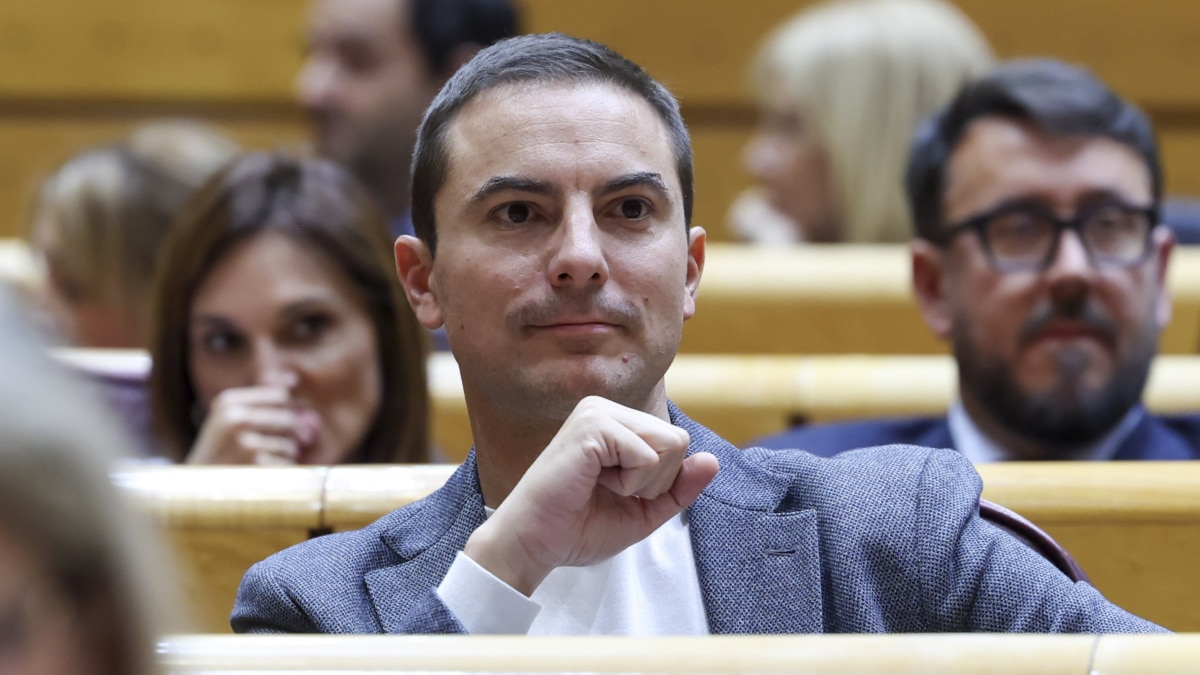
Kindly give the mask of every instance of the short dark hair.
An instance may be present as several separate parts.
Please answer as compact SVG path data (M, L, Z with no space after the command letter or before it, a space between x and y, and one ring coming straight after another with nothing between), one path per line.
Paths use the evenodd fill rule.
M482 48L492 44L501 39L516 35L518 31L518 17L516 8L510 0L409 0L408 8L411 30L425 57L429 73L438 76L449 76L448 68L452 65L455 51L463 45L476 45Z
M917 237L938 241L942 230L942 201L947 165L956 146L969 126L982 117L998 117L1026 121L1051 134L1084 137L1093 136L1110 138L1135 150L1142 158L1150 175L1154 207L1159 204L1162 194L1162 172L1156 138L1150 121L1136 106L1121 98L1099 79L1083 68L1048 59L1014 61L1000 66L963 88L947 106L929 119L917 130L912 143L905 179L905 186Z
M446 136L450 124L465 105L483 93L496 87L518 83L598 83L609 84L638 95L652 107L664 123L671 137L682 194L685 223L690 224L694 197L692 153L690 140L677 102L667 89L638 66L602 44L556 33L521 36L503 40L479 53L447 82L428 109L418 131L412 166L412 219L416 235L428 244L431 254L436 251L434 200L449 170Z
M197 396L190 375L188 321L195 294L216 265L238 244L265 232L279 232L335 262L358 288L375 333L382 383L382 401L365 439L350 461L365 463L410 463L428 461L426 340L395 276L389 236L374 203L346 170L327 160L299 159L265 152L242 156L208 181L190 201L173 225L164 246L153 291L150 351L152 358L150 385L152 411L157 429L176 460L184 460L198 436L201 420L196 419Z

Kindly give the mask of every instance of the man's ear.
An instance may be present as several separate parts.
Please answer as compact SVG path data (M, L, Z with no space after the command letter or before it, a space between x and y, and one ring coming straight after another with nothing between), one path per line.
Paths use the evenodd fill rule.
M444 320L440 306L433 289L433 258L426 243L412 235L402 235L396 241L394 249L398 277L405 290L405 294L420 324L430 330L440 327Z
M697 296L705 260L706 232L702 227L692 227L689 231L688 257L685 284L687 295L684 308L684 320L691 318L695 313L696 309L695 300Z
M913 291L915 299L927 325L940 339L948 339L952 325L952 314L949 300L945 291L946 275L944 251L929 241L917 239L910 246Z
M1158 294L1155 306L1155 320L1160 331L1169 324L1172 314L1172 307L1171 294L1168 285L1168 272L1170 259L1176 242L1173 232L1165 226L1155 227L1152 237L1152 249L1156 258L1155 281L1158 286Z

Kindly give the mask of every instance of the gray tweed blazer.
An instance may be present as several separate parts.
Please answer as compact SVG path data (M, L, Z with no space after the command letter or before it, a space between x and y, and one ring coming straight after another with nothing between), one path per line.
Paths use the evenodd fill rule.
M689 511L690 534L711 633L907 632L968 631L1060 632L1155 632L1163 630L1110 604L1089 584L1073 583L1033 551L977 516L981 482L971 465L956 452L901 446L866 449L823 459L799 451L739 450L671 406L671 420L691 434L690 452L707 451L717 455L722 469ZM362 530L325 536L296 545L253 566L242 581L231 620L236 632L403 633L463 632L461 625L434 592L458 552L485 516L473 452L442 488L421 501L395 511Z

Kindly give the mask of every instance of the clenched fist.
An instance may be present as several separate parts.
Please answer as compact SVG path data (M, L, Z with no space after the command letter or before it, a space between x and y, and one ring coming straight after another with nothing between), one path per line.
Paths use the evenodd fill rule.
M612 556L644 538L693 502L718 471L717 458L706 452L684 458L690 441L687 432L661 419L598 397L587 397L579 403L547 447L488 521L471 536L463 550L466 555L520 592L529 596L551 570L560 566L584 566Z

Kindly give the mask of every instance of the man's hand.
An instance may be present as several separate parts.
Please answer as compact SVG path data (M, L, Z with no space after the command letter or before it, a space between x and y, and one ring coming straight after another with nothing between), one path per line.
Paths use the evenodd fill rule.
M644 538L692 503L716 474L719 466L714 455L700 452L684 460L689 441L687 432L656 417L595 396L582 399L546 448L495 513L469 538L463 553L523 594L530 595L550 571L559 566L584 566L612 556Z

